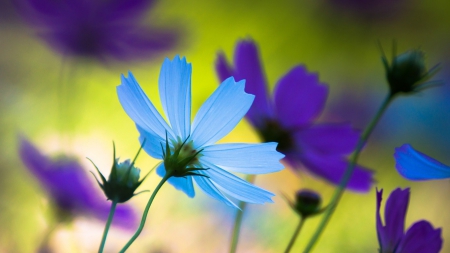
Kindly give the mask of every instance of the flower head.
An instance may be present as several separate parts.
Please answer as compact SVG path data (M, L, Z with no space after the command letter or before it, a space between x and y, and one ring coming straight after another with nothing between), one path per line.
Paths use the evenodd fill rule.
M439 252L442 246L441 229L434 229L428 221L422 220L415 223L405 232L404 231L406 213L408 206L410 193L408 188L404 190L398 188L392 192L387 201L385 209L385 225L382 224L380 214L380 210L383 190L377 191L377 219L376 223L377 229L377 233L380 246L380 253L421 253L425 252L430 253Z
M171 30L141 25L146 13L154 5L154 0L110 0L106 1L74 0L55 1L43 0L16 0L19 12L37 32L38 36L42 38L51 48L63 55L92 58L103 61L112 59L121 61L128 60L147 59L161 52L172 48L177 42L178 34Z
M255 97L244 92L244 81L235 82L233 78L228 79L203 103L191 125L191 64L187 63L185 58L181 59L177 56L171 62L168 58L163 63L159 78L160 99L168 122L159 113L138 84L131 72L127 78L122 75L122 83L117 88L118 96L124 110L135 123L140 134L140 142L146 141L143 147L146 152L153 157L165 161L157 168L157 172L161 177L170 174L168 182L191 197L195 195L193 181L204 191L211 196L231 206L236 206L228 197L239 200L254 203L272 202L271 198L273 194L255 186L228 172L229 171L252 174L270 173L281 170L283 167L279 161L284 156L276 151L276 143L256 144L214 144L231 131L247 112Z
M44 155L34 146L29 141L22 137L20 140L19 154L22 161L32 174L36 177L43 188L47 193L50 199L60 211L73 217L78 215L94 217L106 220L109 212L110 206L99 193L98 189L92 184L91 180L80 164L73 159L63 157L53 161ZM138 222L131 207L127 205L123 205L117 208L114 223L124 227L134 227Z
M396 148L394 156L396 161L396 168L399 173L404 177L410 180L426 180L439 179L450 178L450 166L445 165L430 157L422 153L415 150L409 144L405 144L400 147Z
M347 166L347 161L345 157L353 151L359 138L359 133L353 130L349 124L314 124L314 120L324 108L329 88L319 82L317 74L309 73L303 65L296 66L280 79L276 86L273 100L269 96L262 66L259 58L256 44L251 40L243 40L238 43L235 51L234 66L230 66L221 52L218 57L216 67L220 81L232 76L237 80L246 79L246 92L255 95L255 101L246 116L249 121L257 130L263 141L274 141L279 143L276 149L286 155L286 160L293 168L297 168L301 162L310 172L334 184L338 184ZM360 191L369 191L372 181L372 171L357 166L348 185L349 189Z
M390 65L385 55L383 55L382 59L391 93L393 95L403 92L403 93L418 92L430 86L431 82L426 82L436 74L439 70L438 65L429 70L426 69L425 64L425 57L423 52L417 49L408 51L397 56L394 55Z
M95 164L91 161L99 174L101 179L102 183L96 178L99 185L109 200L115 201L118 203L122 203L127 201L135 195L135 191L141 184L145 178L145 177L139 182L140 170L134 166L135 161L141 149L140 148L135 158L132 163L129 159L124 161L120 163L118 158L116 158L115 153L115 147L114 149L114 156L112 168L109 177L107 181Z
M321 209L321 204L322 200L320 195L314 191L306 189L304 189L296 192L295 199L294 203L289 200L287 200L292 209L304 218L312 216L320 213L325 209Z

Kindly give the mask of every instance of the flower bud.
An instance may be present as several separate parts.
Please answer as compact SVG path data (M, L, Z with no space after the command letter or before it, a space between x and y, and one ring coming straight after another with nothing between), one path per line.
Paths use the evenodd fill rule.
M295 203L293 207L297 213L298 212L301 216L305 217L317 214L321 212L322 211L320 207L321 205L321 197L315 192L314 191L305 189L306 190L301 190L297 191L295 198Z
M96 178L99 185L109 200L115 201L118 203L122 203L127 201L135 195L135 191L140 185L145 178L145 177L139 182L140 170L134 166L134 160L132 163L129 159L120 163L118 158L115 157L115 148L114 151L114 159L111 171L108 180L102 175L97 167L93 162L93 164L100 176L102 183ZM142 147L141 148L135 158L136 159Z
M437 65L428 71L425 65L425 58L424 53L420 50L410 50L393 58L390 66L385 56L382 57L386 72L386 76L390 87L390 91L392 95L402 92L406 93L419 91L429 86L430 83L426 83L438 70Z

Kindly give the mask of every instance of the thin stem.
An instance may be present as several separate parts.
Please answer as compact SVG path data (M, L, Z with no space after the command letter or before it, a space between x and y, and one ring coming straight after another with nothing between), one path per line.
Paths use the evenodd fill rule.
M244 213L246 209L247 203L243 201L240 201L238 205L239 209L236 214L235 221L233 226L233 230L231 238L230 251L228 252L232 253L235 253L236 251L240 233L241 226L243 218ZM246 177L246 181L253 183L256 177L256 175L247 175Z
M366 128L362 135L361 135L354 152L351 157L346 170L342 179L340 183L336 189L332 198L330 202L329 206L325 212L321 222L315 233L311 239L304 252L307 253L311 251L323 231L328 223L338 204L351 177L358 159L359 155L367 140L374 128L385 111L387 107L392 100L394 96L390 92L383 102L375 116Z
M100 246L98 252L101 253L103 252L106 241L107 235L111 224L113 219L117 204L117 201L113 199L112 203L108 218L103 234Z
M295 230L293 235L285 251L285 253L289 253L295 243L295 242L306 219L307 218L303 218L305 217L300 216L300 220L298 226L297 224L296 230Z
M144 210L143 216L142 217L141 222L137 230L133 236L128 242L121 250L120 253L124 253L131 245L137 238L140 234L144 227L149 210L152 203L156 195L162 186L172 175L173 174L168 173L167 172L156 187L149 200Z

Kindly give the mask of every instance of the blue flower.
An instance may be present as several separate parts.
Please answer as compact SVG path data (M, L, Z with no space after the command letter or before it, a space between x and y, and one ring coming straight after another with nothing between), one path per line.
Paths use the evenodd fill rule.
M146 59L174 47L178 42L179 34L171 30L142 25L147 12L154 4L155 0L109 0L105 1L91 0L66 0L60 1L38 0L16 0L16 5L20 14L36 31L38 35L48 44L50 48L65 56L85 57L105 61L112 59L121 61Z
M408 144L405 144L400 147L396 148L394 156L396 160L396 168L401 175L406 178L410 180L424 180L439 179L450 178L450 166L445 165L430 157L422 153L415 150Z
M42 154L35 146L26 139L21 137L19 147L19 154L22 161L30 172L36 177L43 188L48 194L51 201L58 209L63 214L67 215L71 218L78 216L86 216L95 217L106 221L110 209L110 205L102 195L98 189L93 183L92 180L82 167L76 160L64 157L54 160L52 160ZM119 225L126 228L132 228L136 226L138 222L137 218L131 206L125 204L118 207L117 208L113 224Z
M160 99L168 122L167 123L142 90L130 71L128 78L122 75L122 83L117 87L118 97L124 109L131 119L135 122L140 135L139 139L142 144L145 139L144 150L151 156L158 159L164 159L164 163L157 168L157 173L163 177L169 169L170 173L174 173L172 158L180 157L179 162L186 162L183 168L187 174L169 177L168 182L191 197L195 195L193 181L205 192L212 197L232 206L236 206L229 197L246 202L255 203L271 202L272 193L257 187L232 174L228 171L251 174L258 174L275 172L284 168L279 160L284 156L276 151L277 143L253 144L214 144L232 130L248 111L255 97L244 92L245 81L235 82L233 78L229 78L203 103L191 125L191 64L187 63L185 58L181 59L177 56L172 62L166 58L162 66L159 78ZM168 164L173 167L166 168Z
M405 232L404 230L406 213L408 206L410 193L408 188L404 190L398 188L392 192L387 201L385 209L385 225L382 224L380 213L380 209L383 190L377 191L377 219L376 223L377 229L377 234L380 246L379 253L435 253L439 252L442 246L441 229L434 229L428 221L422 220L415 223Z

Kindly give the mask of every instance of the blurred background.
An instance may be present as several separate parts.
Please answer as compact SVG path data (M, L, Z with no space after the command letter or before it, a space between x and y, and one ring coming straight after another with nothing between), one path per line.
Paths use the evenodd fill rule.
M310 72L318 72L321 81L329 85L329 99L319 122L350 122L357 128L364 128L388 91L378 41L390 59L392 42L396 40L398 54L414 47L424 50L429 68L440 62L443 68L434 79L444 80L444 85L410 96L400 96L392 104L371 137L360 158L361 164L374 170L377 182L368 194L346 193L314 252L377 252L378 246L375 224L376 204L375 187L384 189L384 201L396 187L411 187L411 197L405 227L420 219L430 220L434 227L443 227L444 252L450 252L449 180L412 182L402 178L395 170L394 148L406 143L446 164L450 164L450 103L449 18L450 4L445 0L427 1L412 0L384 1L363 0L275 1L214 1L200 0L193 2L174 0L159 1L141 9L142 19L138 23L144 26L158 27L154 31L170 41L170 45L157 47L156 52L144 57L107 57L87 53L78 58L76 54L65 54L45 38L45 26L30 18L29 3L42 4L43 11L54 10L48 4L60 4L64 0L0 1L0 125L0 252L37 252L44 239L53 252L95 252L98 248L105 221L87 216L79 216L54 228L59 221L45 189L21 161L18 154L19 135L26 136L44 154L52 157L62 153L76 158L88 172L95 169L85 157L90 157L107 176L111 167L113 140L119 157L132 159L139 147L138 133L132 120L125 114L118 100L115 87L120 84L120 75L131 70L152 101L159 101L157 86L160 67L165 57L184 56L193 64L192 84L193 114L219 84L214 67L217 52L222 50L231 60L237 40L250 37L258 43L267 79L271 88L279 78L297 64L305 64ZM197 196L192 199L166 184L154 200L144 231L129 252L227 252L235 210L207 196L197 188ZM299 220L280 195L294 196L295 190L308 187L321 193L325 204L330 200L334 187L305 173L296 174L288 168L278 173L258 176L256 184L275 193L274 204L250 205L244 219L238 252L283 252ZM244 119L222 142L259 142L258 136ZM107 241L106 252L117 252L133 234L134 230L113 227ZM308 220L292 252L301 252L318 224L320 217ZM158 162L142 152L136 163L144 175ZM139 217L151 193L142 193L129 202ZM139 189L152 191L160 178L152 173ZM89 184L95 184L94 178L89 174ZM43 238L51 231L49 238Z

